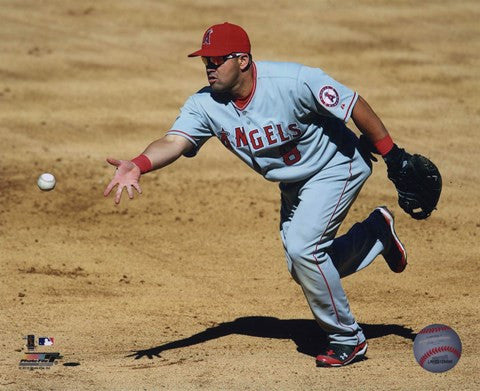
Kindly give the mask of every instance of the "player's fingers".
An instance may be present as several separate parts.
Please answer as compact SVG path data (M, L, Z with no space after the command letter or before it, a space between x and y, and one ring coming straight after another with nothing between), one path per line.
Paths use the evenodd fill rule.
M116 181L112 180L107 186L104 191L104 193L103 193L105 197L109 195L111 191L117 183Z
M132 186L136 189L139 194L142 194L142 191L140 185L137 183L133 183Z
M126 187L128 195L130 199L133 199L134 196L132 187L131 185L127 185Z
M120 203L121 197L123 190L124 186L123 185L119 185L116 192L115 199L115 203L118 204Z
M117 167L121 164L120 160L112 158L107 158L106 161L112 165Z

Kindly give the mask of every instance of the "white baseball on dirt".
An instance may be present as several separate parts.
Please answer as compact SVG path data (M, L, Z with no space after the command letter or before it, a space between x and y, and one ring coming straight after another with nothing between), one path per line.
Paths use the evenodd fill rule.
M48 191L53 190L56 184L56 180L53 174L49 173L44 173L39 176L39 177L37 181L37 184L39 188L43 191Z
M419 364L423 368L431 372L444 372L454 367L460 358L462 350L462 346L460 338L456 332L448 326L440 324L433 324L426 327L419 332L415 338L414 343L414 355L416 360Z

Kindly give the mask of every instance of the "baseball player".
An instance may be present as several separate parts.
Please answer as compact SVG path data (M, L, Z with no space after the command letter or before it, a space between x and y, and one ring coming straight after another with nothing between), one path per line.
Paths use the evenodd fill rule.
M395 145L382 122L363 98L319 69L295 63L253 62L248 35L240 26L225 23L212 26L204 33L201 48L188 56L202 58L209 85L188 98L171 128L165 136L151 143L142 154L131 160L106 159L117 168L114 177L104 191L106 197L116 185L115 203L119 203L123 189L133 198L134 190L141 194L139 180L142 174L164 167L181 156L194 157L207 140L214 137L249 166L268 180L278 182L281 193L281 218L280 231L289 272L302 289L315 318L328 337L328 345L316 358L317 365L328 367L343 366L363 357L368 349L364 333L352 314L340 279L364 268L381 254L393 272L401 273L407 265L407 254L394 229L394 217L385 206L379 206L363 221L354 225L345 235L335 238L338 229L371 172L370 153L366 153L358 137L344 125L352 119L365 138L386 161L388 168L401 166L402 158L410 155Z

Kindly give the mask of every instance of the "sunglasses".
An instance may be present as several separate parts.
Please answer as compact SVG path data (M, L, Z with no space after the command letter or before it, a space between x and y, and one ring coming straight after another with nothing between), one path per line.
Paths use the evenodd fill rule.
M211 57L202 56L201 58L203 62L207 68L216 69L228 60L234 58L239 57L245 53L233 53L223 56L209 56Z

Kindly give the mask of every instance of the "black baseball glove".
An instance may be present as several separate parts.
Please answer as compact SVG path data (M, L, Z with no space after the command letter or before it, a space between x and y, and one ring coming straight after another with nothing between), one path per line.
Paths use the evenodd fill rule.
M407 213L416 219L426 219L436 207L439 200L442 188L442 180L440 172L433 162L427 158L419 154L411 155L396 145L383 157L387 165L387 169L388 177L394 184L398 193L398 202L400 207Z

